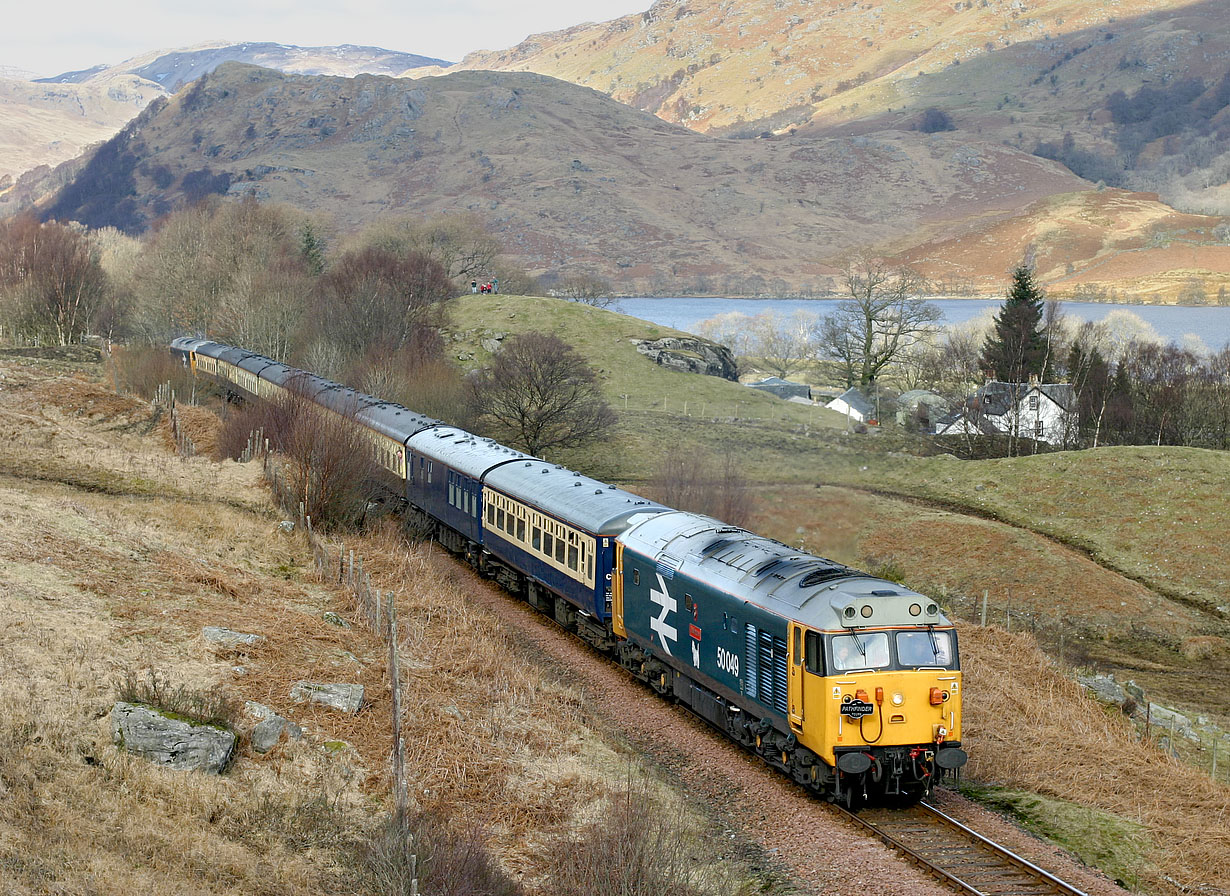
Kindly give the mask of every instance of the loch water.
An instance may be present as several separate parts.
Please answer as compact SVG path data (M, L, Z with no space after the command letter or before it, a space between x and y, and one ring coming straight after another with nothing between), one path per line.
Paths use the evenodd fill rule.
M1230 307L1090 303L1065 301L1061 303L1063 314L1078 320L1099 321L1116 311L1132 313L1150 326L1163 343L1171 342L1202 352L1216 352L1230 345ZM699 324L720 314L736 312L751 316L765 312L789 315L799 311L822 316L831 312L840 299L739 299L700 297L625 297L617 300L612 309L631 316L687 332L696 332ZM994 313L1003 305L1003 298L995 299L930 299L941 309L944 324L953 325L964 323L987 312Z

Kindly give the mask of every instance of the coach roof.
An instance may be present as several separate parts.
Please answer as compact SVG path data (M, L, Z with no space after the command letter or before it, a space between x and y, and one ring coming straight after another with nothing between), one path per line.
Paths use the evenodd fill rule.
M527 457L522 461L502 465L490 471L485 478L485 484L563 521L596 535L615 535L625 530L629 517L638 513L667 511L666 507L639 496L543 460Z

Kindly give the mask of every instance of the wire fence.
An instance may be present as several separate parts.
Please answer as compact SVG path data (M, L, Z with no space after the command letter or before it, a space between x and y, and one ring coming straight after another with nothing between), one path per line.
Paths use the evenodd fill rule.
M1105 638L1107 633L1087 630L1070 617L1013 605L1012 592L994 595L988 590L972 595L940 588L930 590L950 616L981 626L998 626L1010 632L1029 632L1040 648L1060 666L1064 674L1087 682L1098 678L1092 642ZM1103 676L1109 687L1123 693L1117 700L1120 710L1132 720L1144 742L1195 768L1205 770L1215 782L1230 784L1230 735L1201 714L1180 712L1152 700L1147 689L1132 681L1118 682L1111 676ZM1129 621L1123 633L1131 642L1157 641L1156 635Z
M157 413L163 411L168 413L171 432L176 448L177 454L183 458L189 458L196 455L196 446L184 430L179 415L175 391L169 381L158 386L151 404L152 409Z
M278 506L294 515L312 551L316 573L320 581L343 586L351 597L358 620L381 639L387 651L388 675L391 691L392 771L394 786L394 820L406 849L409 880L408 896L418 896L418 884L415 874L417 858L413 851L410 829L408 777L405 762L405 748L402 738L401 685L395 592L374 587L370 575L364 570L362 556L341 542L335 544L321 536L314 528L301 493L288 479L275 452L270 451L268 440L257 430L249 436L246 460L261 456L266 481Z

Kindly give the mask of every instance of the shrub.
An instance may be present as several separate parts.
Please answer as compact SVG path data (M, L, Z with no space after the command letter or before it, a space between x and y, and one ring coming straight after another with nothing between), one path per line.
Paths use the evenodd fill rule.
M391 817L369 844L362 868L369 890L382 896L412 894L412 881L417 879L419 892L440 896L520 896L522 889L503 872L488 851L481 831L472 828L459 833L451 830L443 816L425 812L413 818L407 830Z
M650 496L670 507L707 515L731 525L747 526L756 508L752 493L732 451L724 451L720 458L688 446L676 445L663 458L650 484Z
M693 831L680 805L663 805L646 780L629 777L621 790L609 796L607 809L553 852L548 891L563 896L606 896L611 893L626 896L698 896L706 892L747 893L747 888L727 879L720 868L706 863L713 855Z
M169 382L181 399L193 394L193 374L163 346L140 346L116 349L113 358L117 386L128 393L152 399L158 386Z
M937 107L928 107L923 114L918 128L925 133L934 133L944 131L951 131L957 128L947 113Z
M173 685L169 677L151 669L142 676L131 670L126 671L117 688L119 699L124 702L147 705L160 711L189 718L202 723L234 730L242 712L242 703L218 684L204 691L191 689L184 685Z

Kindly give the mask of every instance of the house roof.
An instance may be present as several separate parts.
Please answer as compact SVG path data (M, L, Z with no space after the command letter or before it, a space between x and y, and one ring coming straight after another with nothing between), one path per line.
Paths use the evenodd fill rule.
M759 382L746 384L748 387L768 392L782 398L788 399L794 397L809 399L811 395L811 389L807 384L792 382L775 376L771 376Z
M865 417L875 416L875 405L856 388L850 388L825 406L831 408L838 400Z
M988 415L1001 416L1007 413L1011 407L1020 403L1034 388L1064 410L1069 410L1075 405L1075 394L1071 384L1063 383L1042 384L1034 383L1009 383L998 381L989 381L977 390L970 402L976 403Z

